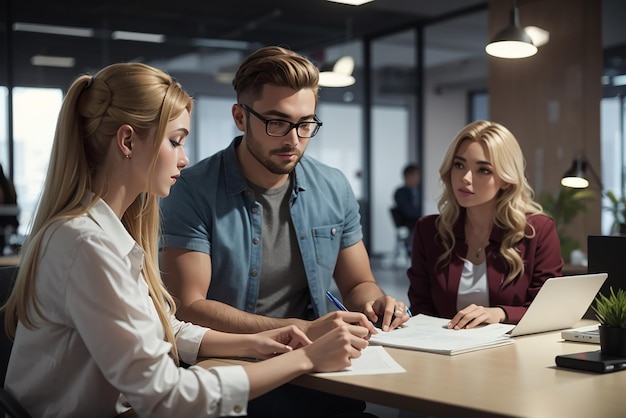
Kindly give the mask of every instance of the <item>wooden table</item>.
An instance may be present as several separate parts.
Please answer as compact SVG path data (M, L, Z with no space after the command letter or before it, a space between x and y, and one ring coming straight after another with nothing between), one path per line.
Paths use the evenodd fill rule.
M626 416L626 371L603 374L562 369L555 366L555 355L598 350L600 345L562 341L558 331L519 337L515 337L515 344L452 356L399 349L387 348L392 357L406 369L408 373L361 376L329 377L307 374L296 379L291 383L314 389L441 418L450 417L532 417L605 418ZM228 364L243 364L241 360L223 359L209 359L198 363L204 367ZM584 320L576 326L590 325L592 321Z
M0 266L15 266L19 265L20 257L16 255L12 255L14 256L0 256Z

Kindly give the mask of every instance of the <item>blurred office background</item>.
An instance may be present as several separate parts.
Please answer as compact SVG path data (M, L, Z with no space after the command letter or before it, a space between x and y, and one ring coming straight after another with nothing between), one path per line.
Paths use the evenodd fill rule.
M264 45L282 45L306 55L323 69L345 56L354 58L354 85L321 88L318 115L325 124L306 152L346 173L361 204L366 245L372 257L387 257L394 249L397 235L389 212L394 189L401 184L403 165L414 161L422 166L422 194L425 213L437 212L436 200L439 194L438 168L444 151L458 130L471 120L492 118L507 125L521 141L528 163L529 178L537 193L558 191L560 177L570 166L573 159L582 154L602 179L590 182L598 194L573 230L584 248L587 234L609 234L612 220L602 208L601 188L624 195L624 94L626 82L626 2L619 0L517 0L521 26L536 25L550 32L550 41L533 57L516 60L489 57L484 49L491 36L508 23L513 1L504 0L375 0L357 7L324 0L212 1L113 0L95 4L76 0L3 0L0 12L0 162L16 186L20 208L20 233L26 234L46 172L56 118L66 88L77 74L94 71L115 61L141 61L173 74L197 100L187 149L192 164L226 146L237 133L229 112L235 98L230 82L234 70L247 54Z

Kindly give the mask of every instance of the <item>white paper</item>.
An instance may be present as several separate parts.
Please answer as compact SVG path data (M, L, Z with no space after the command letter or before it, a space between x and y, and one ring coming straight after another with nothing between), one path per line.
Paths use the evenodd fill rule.
M341 376L364 375L395 373L403 373L407 371L396 362L382 346L370 345L361 351L361 356L352 360L352 365L344 370L336 372L314 373L315 375L328 376Z
M401 327L389 332L380 332L371 337L371 343L395 347L453 355L485 348L511 344L513 340L506 333L515 327L511 324L491 324L470 329L453 330L447 328L448 319L440 318L420 314L411 318Z

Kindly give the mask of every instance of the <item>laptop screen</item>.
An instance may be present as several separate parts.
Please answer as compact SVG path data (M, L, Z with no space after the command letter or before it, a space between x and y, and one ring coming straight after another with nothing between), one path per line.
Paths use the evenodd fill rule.
M558 277L548 279L543 285L516 327L510 332L511 336L523 335L569 328L575 325L582 317L592 302L607 276L605 273Z

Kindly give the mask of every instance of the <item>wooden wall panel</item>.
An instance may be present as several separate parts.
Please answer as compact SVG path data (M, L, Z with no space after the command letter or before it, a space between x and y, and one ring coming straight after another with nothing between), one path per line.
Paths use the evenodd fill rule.
M489 81L490 113L492 120L502 123L514 133L520 142L527 161L527 175L538 196L545 190L556 193L560 187L560 178L578 154L583 153L596 170L600 173L600 114L602 62L601 2L596 0L518 0L518 6L521 26L537 26L550 31L550 42L541 47L535 56L516 60L489 57ZM598 192L597 198L588 203L588 211L576 218L572 226L568 227L568 234L580 242L582 249L586 251L586 237L590 234L601 234L600 187L593 179L591 185ZM509 23L512 1L489 0L489 32L491 37Z

